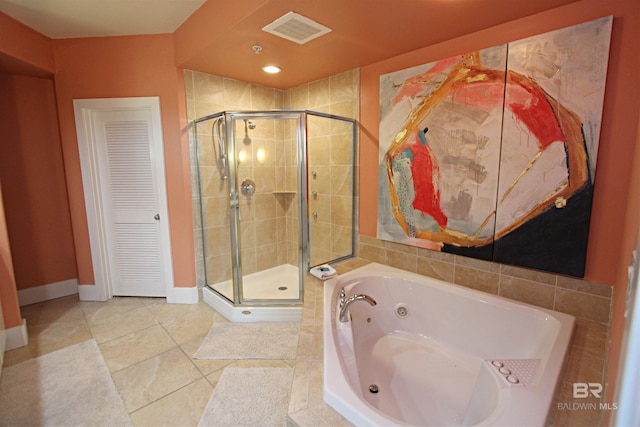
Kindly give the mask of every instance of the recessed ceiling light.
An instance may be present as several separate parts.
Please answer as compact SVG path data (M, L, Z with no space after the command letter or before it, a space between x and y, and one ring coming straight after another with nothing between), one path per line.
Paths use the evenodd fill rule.
M266 73L275 74L281 72L281 68L280 68L276 66L270 65L262 68Z

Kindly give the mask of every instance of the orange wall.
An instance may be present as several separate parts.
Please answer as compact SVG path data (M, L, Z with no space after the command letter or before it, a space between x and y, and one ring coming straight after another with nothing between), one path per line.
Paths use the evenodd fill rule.
M2 193L2 189L0 184L0 301L4 323L4 328L8 329L22 324L21 315L17 295L16 286L12 262L12 257L7 229Z
M28 71L32 73L40 73L44 72L53 73L55 66L51 43L51 39L35 31L21 23L0 12L0 59L5 58L11 58L13 63L20 62L20 68Z
M168 204L170 218L174 276L175 286L188 287L195 286L195 269L192 225L188 149L187 138L183 137L186 109L183 96L179 90L183 87L182 74L176 69L172 34L158 35L53 40L54 54L56 64L55 83L62 144L66 169L70 207L77 257L79 284L94 284L91 258L73 106L73 99L159 96L162 116Z
M4 202L16 280L18 289L24 289L76 278L76 266L59 134L53 83L50 79L2 74L0 78L0 91L3 95L0 99L0 178L4 184Z

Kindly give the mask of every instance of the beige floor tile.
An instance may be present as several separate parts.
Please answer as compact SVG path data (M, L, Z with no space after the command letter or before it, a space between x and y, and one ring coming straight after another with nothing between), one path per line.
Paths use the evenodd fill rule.
M165 352L177 346L177 345L160 325L156 325L149 328L118 338L109 341L99 346L105 360L110 371L114 372L134 364Z
M200 337L204 337L210 330L214 323L214 310L208 306L199 304L197 305L183 305L176 304L172 305L158 306L149 307L158 320L173 339L179 344L183 344Z
M196 304L164 304L158 303L146 305L158 320L161 323L173 320L177 317L188 315L194 315L198 313L208 316L211 316L216 312L205 303L200 302Z
M112 313L107 317L101 317L101 321L97 322L89 321L89 327L93 336L99 344L117 338L122 337L131 333L145 329L157 324L157 321L151 312L143 304L141 307L121 312L116 311Z
M300 360L311 360L313 356L314 348L314 341L313 326L305 326L307 327L302 327L299 333L299 336L296 359Z
M215 388L221 376L224 371L224 369L220 369L206 376L207 381Z
M309 373L309 405L312 406L324 403L323 390L323 361L312 361Z
M318 360L322 361L323 357L323 331L322 324L320 323L315 326L313 341L313 347L312 356L313 360Z
M175 319L162 323L162 325L171 337L179 344L183 344L197 338L203 339L207 334L213 325L213 321L210 323L197 317L186 316L178 319Z
M84 313L82 309L77 294L65 297L21 307L21 316L27 320L27 325L31 327L37 325L48 324L55 322L73 322L85 320Z
M15 349L5 353L4 366L11 366L26 360L42 355L91 339L91 334L89 329L84 320L65 322L55 322L48 324L39 324L31 328L27 322L27 328L29 335L29 342L26 346Z
M217 360L199 359L195 359L194 355L201 345L204 335L181 345L181 347L186 354L191 358L191 360L204 376L221 369L235 361L232 360Z
M352 424L332 408L325 403L323 403L318 405L311 408L311 410L323 420L330 426L335 427L343 427L352 426Z
M290 363L294 361L282 360L258 359L247 359L245 360L236 360L228 366L230 367L237 368L287 368L292 367Z
M177 348L111 374L127 409L130 413L187 385L201 378L201 374L180 349Z
M310 362L298 360L295 364L289 406L289 412L292 413L300 411L308 407L309 393L310 367L311 363Z
M213 388L209 382L203 378L178 390L146 406L131 414L131 418L135 427L170 427L179 426L183 427L196 426L198 423L211 395Z
M80 302L80 306L84 312L88 322L93 323L99 323L103 321L109 320L112 316L140 308L145 306L144 299L140 298L122 297L115 297L103 302L87 301Z
M327 426L327 424L319 417L309 409L307 409L294 413L289 413L287 426L306 427L310 427Z

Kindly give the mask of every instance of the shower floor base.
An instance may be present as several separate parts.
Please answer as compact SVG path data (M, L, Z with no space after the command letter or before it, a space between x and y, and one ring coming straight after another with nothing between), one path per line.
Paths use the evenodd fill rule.
M244 276L243 277L243 300L299 300L299 275L298 267L288 264L284 264ZM211 287L228 298L233 300L233 285L231 280L214 284Z
M242 305L235 306L217 292L231 299L233 294L232 281L221 282L211 286L205 286L203 290L203 300L227 319L232 322L281 322L300 321L302 313L302 304L294 301L299 299L299 285L298 268L287 263L273 268L248 275L243 277L243 297L245 301ZM264 305L266 300L273 300L273 305ZM252 300L260 300L259 304L252 304ZM287 300L293 300L290 306Z

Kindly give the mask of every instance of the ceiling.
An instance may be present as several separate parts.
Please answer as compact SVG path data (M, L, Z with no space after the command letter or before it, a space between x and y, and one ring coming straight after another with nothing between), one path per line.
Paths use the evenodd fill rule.
M172 33L207 0L0 0L0 10L6 14L52 39L150 34Z
M417 49L577 1L571 0L241 0L0 0L0 11L53 39L169 33L176 33L176 48L188 51L176 53L178 67L209 73L284 89L373 63ZM291 10L330 28L332 31L305 44L299 44L262 31L263 27ZM283 71L276 75L267 75L260 69L267 64L278 65ZM263 47L258 55L252 47L256 45Z

